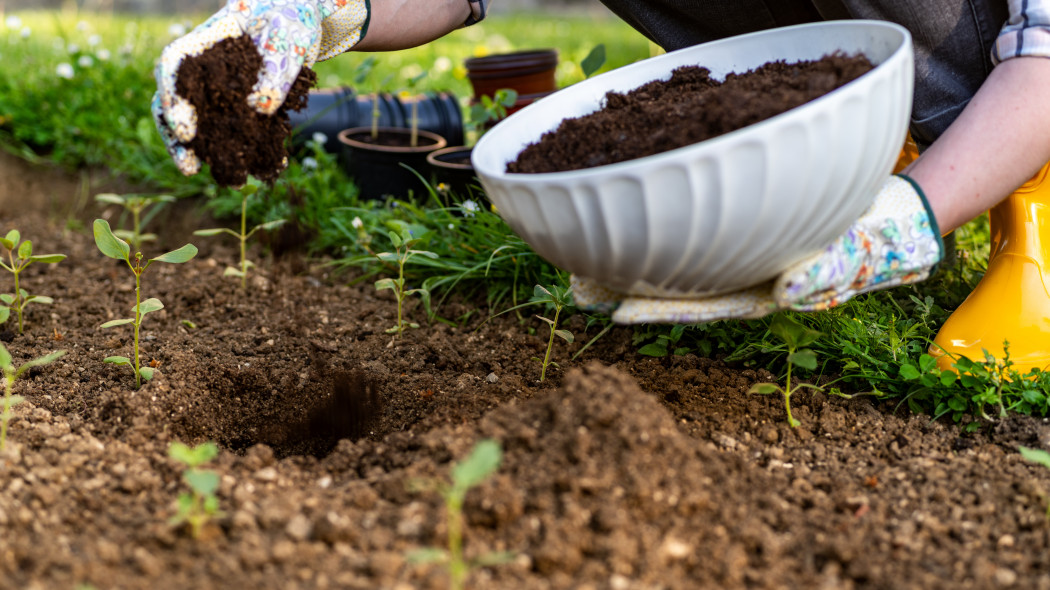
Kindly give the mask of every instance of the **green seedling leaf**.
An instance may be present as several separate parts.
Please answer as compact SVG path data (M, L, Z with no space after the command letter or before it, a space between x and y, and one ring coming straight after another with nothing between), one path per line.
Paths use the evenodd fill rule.
M218 235L225 233L239 238L241 235L227 228L213 228L209 229L197 230L193 232L193 235L199 236L203 236L208 237Z
M385 278L376 281L374 285L376 290L388 290L386 289L396 290L396 283L394 279L389 278Z
M226 267L222 276L244 277L245 273L239 269L232 267Z
M419 564L440 563L447 562L449 557L447 552L441 549L435 548L423 548L410 551L406 555L406 559L410 564L421 565Z
M452 470L453 486L459 489L465 491L481 483L497 470L502 460L502 449L497 441L490 439L485 439L476 444L471 454L462 462L455 465Z
M144 366L139 368L138 373L144 380L148 381L152 379L154 375L154 369L148 366Z
M197 467L217 457L219 453L219 447L213 442L207 442L191 447L180 442L176 441L170 444L168 454L170 457L191 467Z
M18 257L24 259L32 257L32 245L31 241L27 240L21 244L18 250Z
M50 363L65 355L67 351L63 350L59 350L44 356L28 361L20 366L15 374L16 378L33 367L45 365Z
M596 72L605 64L606 58L606 50L604 44L598 44L588 54L581 63L581 69L585 78L588 78Z
M440 257L434 253L429 251L415 250L409 250L409 253L413 255L420 255L429 258L433 259L437 259Z
M0 323L6 322L10 315L10 307L0 307Z
M15 406L25 401L24 397L20 395L13 395L7 398L7 403L9 407Z
M655 342L644 345L637 351L643 355L657 357L667 356L668 351L665 343L659 342Z
M20 240L20 231L13 229L8 232L8 234L2 239L0 239L0 243L8 250L13 250Z
M754 385L749 389L748 393L751 394L767 395L777 393L781 390L777 385L770 383L760 383Z
M815 370L817 366L817 359L816 354L813 350L807 349L802 349L794 352L788 355L788 361L800 367L810 370Z
M397 254L389 252L382 252L375 255L379 260L387 262L399 262L399 258Z
M203 496L210 496L218 489L220 482L220 478L217 473L210 471L205 471L189 470L183 474L183 479L194 491Z
M54 300L50 296L34 295L23 298L26 303L32 302L44 304L53 304Z
M170 263L183 263L188 261L198 254L198 250L193 244L187 244L173 251L161 255L155 258L151 259L151 261Z
M392 243L395 248L400 248L403 244L404 241L398 233L392 231L388 232L388 236Z
M561 338L568 343L572 343L574 340L574 336L570 331L566 330L559 329L554 332L555 335Z
M115 205L124 206L125 202L123 198L116 194L112 193L101 193L95 196L96 202L107 204L111 204Z
M1042 465L1050 470L1050 453L1041 449L1034 449L1021 446L1019 448L1019 452L1025 460Z
M913 365L909 364L905 364L900 367L899 372L900 377L905 380L915 380L920 377L920 373L918 369Z
M160 310L164 308L162 302L156 298L150 298L131 308L133 312L137 306L140 315L145 315L148 313Z
M67 256L63 254L51 254L47 255L37 255L29 257L31 262L37 262L50 264L57 263L67 258Z
M778 314L772 321L769 329L771 333L778 336L791 348L801 348L810 344L818 339L823 333L810 329L798 323L791 319L785 314Z
M118 365L130 365L131 361L129 358L121 356L111 356L104 359L103 358L103 362L106 363Z
M252 230L253 232L257 230L268 231L280 227L286 223L286 219L278 219L261 224L257 226Z
M127 324L134 323L134 318L129 318L125 319L119 319L110 321L105 323L100 326L100 328L108 328Z
M0 368L4 368L12 366L12 357L6 347L2 344L0 344Z
M183 319L180 323L184 326L189 329L196 329L197 325L192 321L191 320Z
M13 304L15 300L15 299L14 295L10 294L3 294L1 295L0 296L0 300L9 305Z
M93 224L93 233L96 245L101 252L108 257L120 260L128 260L130 256L130 245L116 236L111 229L109 223L102 219L96 219Z

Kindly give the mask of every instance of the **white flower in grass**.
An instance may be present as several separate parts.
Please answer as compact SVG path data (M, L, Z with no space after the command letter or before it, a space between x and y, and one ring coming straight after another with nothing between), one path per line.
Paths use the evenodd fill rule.
M312 140L317 144L323 146L328 142L328 137L325 133L321 132L316 132L312 134Z
M91 56L87 55L83 55L79 57L77 64L82 68L91 68L94 64L94 60Z
M27 26L22 28L19 34L22 39L26 39L30 37L31 35L31 29Z
M87 44L92 47L98 46L102 40L101 36L97 34L92 34L87 40Z
M356 216L355 217L350 224L356 229L362 229L364 226L363 222L360 217Z
M181 37L185 35L187 31L186 26L180 23L175 23L169 26L168 31L169 35L173 37Z
M72 65L68 63L60 63L56 68L56 76L66 79L72 79L74 76L74 70Z
M86 21L80 20L76 25L76 30L81 32L85 32L90 29L90 25Z
M449 71L452 69L452 63L451 59L445 56L440 56L434 61L434 65L433 67L436 72L441 73Z
M22 26L22 22L20 18L16 15L9 15L5 20L5 24L7 28L12 29L17 29Z
M301 165L304 170L313 170L317 169L319 165L317 160L312 157L306 157L302 159Z
M107 49L103 48L98 51L96 55L100 61L108 61L111 57L111 52Z
M78 44L74 43L70 43L67 48L68 53L73 54L74 54L80 51L80 48Z
M465 216L469 217L473 217L479 209L478 205L474 200L468 199L462 202L461 206L463 210Z

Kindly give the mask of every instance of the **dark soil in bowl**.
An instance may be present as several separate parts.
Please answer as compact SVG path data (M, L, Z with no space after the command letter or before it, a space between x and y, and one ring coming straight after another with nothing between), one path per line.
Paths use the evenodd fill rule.
M417 146L411 146L411 137L407 130L403 133L399 132L395 133L380 131L375 138L369 132L358 133L352 134L349 138L360 143L377 146L400 148L425 147L437 143L427 137L421 135L417 137Z
M309 90L316 82L316 73L304 66L282 105L272 116L261 115L248 105L247 98L257 81L257 75L263 64L263 59L248 36L242 36L221 41L198 56L186 58L180 68L176 86L178 94L191 102L197 110L197 136L188 144L201 160L210 166L212 176L219 185L239 186L245 183L249 174L263 181L272 181L285 169L288 154L286 144L292 130L287 111L298 111L306 107Z
M765 120L815 99L859 77L874 67L864 55L832 54L817 60L788 63L782 61L772 62L742 74L730 73L723 82L713 79L708 69L696 66L683 67L674 71L670 79L653 81L627 93L608 92L603 108L586 116L564 120L557 129L544 134L539 141L526 147L515 161L507 164L508 173L545 173L590 168L644 157L700 142Z
M850 400L802 390L791 399L801 426L788 427L781 398L746 395L752 384L776 379L765 370L691 354L658 358L638 354L629 328L614 328L576 358L572 357L601 330L576 314L565 325L577 338L553 349L558 368L538 382L547 335L543 322L488 308L484 291L441 305L439 315L463 321L429 323L417 298L408 300L407 317L424 325L397 338L383 332L396 320L394 295L317 266L292 274L294 253L275 260L258 251L247 291L221 273L239 254L230 242L192 238L193 229L215 226L183 201L166 210L153 255L192 240L202 253L184 265L155 265L144 276L143 294L166 304L143 323L144 358L157 366L156 378L136 391L130 369L101 363L104 357L129 352L131 328L99 329L101 322L127 315L136 294L126 266L98 254L90 234L65 215L45 216L44 207L63 212L81 197L79 177L26 164L0 152L0 225L17 229L41 251L69 254L59 265L31 265L22 275L24 289L56 298L53 305L28 305L25 334L15 335L10 322L0 325L1 337L18 363L63 348L67 355L24 376L13 388L28 401L17 406L0 463L0 589L441 590L450 582L441 566L409 563L409 551L447 545L445 505L437 491L420 491L412 482L443 477L482 438L497 439L506 453L498 473L468 494L464 508L467 558L509 550L512 561L472 572L468 588L501 590L924 589L1050 588L1050 470L1022 461L1017 446L1047 448L1050 429L1043 419L992 419L971 435L952 424L861 396ZM223 513L198 541L168 523L184 485L179 466L165 453L171 441L220 443L218 501Z

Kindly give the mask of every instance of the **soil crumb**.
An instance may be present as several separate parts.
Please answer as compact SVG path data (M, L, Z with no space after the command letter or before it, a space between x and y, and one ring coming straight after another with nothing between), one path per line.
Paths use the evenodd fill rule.
M262 57L247 35L221 41L200 55L186 58L179 70L176 85L176 92L191 102L197 110L198 124L197 135L189 144L201 160L211 166L211 173L216 182L224 186L242 186L250 174L263 181L273 181L286 168L288 152L285 144L291 133L288 110L298 111L306 107L309 90L316 82L316 73L306 67L302 68L283 105L272 116L260 115L248 105L247 98L257 80L257 74L263 66Z
M775 116L822 96L870 71L875 66L864 56L835 53L816 60L789 63L782 61L771 62L742 74L731 73L721 82L712 78L709 69L697 66L687 66L676 69L669 80L656 80L626 93L611 92L606 95L604 108L586 116L566 119L553 131L545 133L539 141L526 147L515 161L508 164L506 171L516 173L545 173L597 167L660 153L716 137Z

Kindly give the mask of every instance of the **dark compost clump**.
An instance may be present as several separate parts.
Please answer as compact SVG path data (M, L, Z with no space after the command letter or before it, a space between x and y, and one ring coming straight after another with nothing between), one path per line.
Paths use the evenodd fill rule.
M179 69L176 85L176 92L191 102L197 110L197 135L188 145L200 159L211 167L211 173L216 182L225 186L239 186L244 184L249 174L263 181L272 181L283 171L288 153L285 144L291 133L288 110L298 111L306 107L309 90L316 82L316 73L307 67L302 68L283 105L272 115L261 115L249 106L247 99L257 81L257 74L263 66L262 57L247 35L221 41L200 55L186 58Z
M669 80L656 80L626 93L608 92L603 109L581 117L565 119L558 128L543 135L539 141L528 146L506 167L509 173L545 173L597 167L660 153L706 140L770 118L824 95L873 69L872 63L863 55L849 56L835 53L817 60L788 63L781 61L771 62L742 74L731 73L721 82L712 78L707 67L687 66L676 69Z

